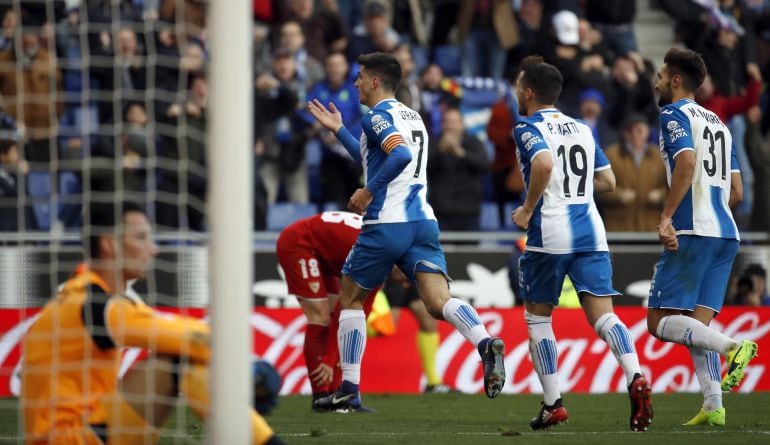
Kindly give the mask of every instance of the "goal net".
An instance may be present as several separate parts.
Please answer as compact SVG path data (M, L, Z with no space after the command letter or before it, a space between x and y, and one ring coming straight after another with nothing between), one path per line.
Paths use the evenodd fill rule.
M214 67L209 55L226 44L229 33L245 41L250 3L240 0L227 3L243 21L234 20L233 30L215 35L207 22L208 2L201 0L3 0L0 4L0 274L0 442L20 443L35 433L21 415L28 407L20 396L21 386L22 342L44 306L75 275L85 273L83 249L110 249L100 244L96 228L86 216L90 207L132 201L145 208L160 251L147 274L126 292L162 312L205 318L209 301L209 278L200 270L225 271L228 264L215 264L228 252L217 242L238 243L229 256L240 263L228 281L211 279L214 293L240 294L213 312L213 357L228 363L211 366L215 388L226 366L245 367L229 377L248 386L247 324L250 257L244 254L250 245L250 193L235 192L250 181L248 169L237 166L250 165L249 101L234 98L234 91L212 88L221 97L209 100L209 86L222 80L228 69ZM181 399L168 399L175 407L160 434L165 443L189 443L190 438L202 435L204 421L195 416ZM228 64L233 56L245 60L231 80L241 98L248 97L249 43L231 46L236 54L212 59ZM147 352L136 348L121 351L120 376L144 360ZM249 392L235 388L236 397L215 395L213 405L248 399ZM207 208L207 193L221 197L237 209ZM80 332L54 331L60 346ZM227 323L242 327L218 339L219 327ZM228 101L238 116L228 116L223 101ZM231 122L230 133L222 140L223 122ZM209 145L231 144L227 150L208 150ZM235 345L226 352L216 349L222 342ZM124 221L119 205L114 206L116 221ZM54 413L57 396L53 393L48 414ZM234 12L219 13L219 19L232 20ZM120 259L116 269L128 267L128 261ZM230 168L231 182L220 172ZM87 381L84 392L99 385ZM88 413L81 415L83 422L92 423ZM124 256L127 246L118 246ZM98 425L90 428L100 435ZM215 219L206 216L219 211Z

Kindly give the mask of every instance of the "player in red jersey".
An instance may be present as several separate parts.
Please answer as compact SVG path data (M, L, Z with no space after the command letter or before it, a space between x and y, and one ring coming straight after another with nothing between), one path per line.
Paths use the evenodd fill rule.
M330 211L299 220L286 227L279 236L276 248L279 262L284 271L289 294L296 296L307 318L304 346L304 355L313 394L313 400L329 395L341 383L341 372L336 335L339 313L337 298L340 288L339 279L343 265L351 248L355 243L362 226L362 216L344 211ZM367 317L378 288L372 291L367 298L364 309Z

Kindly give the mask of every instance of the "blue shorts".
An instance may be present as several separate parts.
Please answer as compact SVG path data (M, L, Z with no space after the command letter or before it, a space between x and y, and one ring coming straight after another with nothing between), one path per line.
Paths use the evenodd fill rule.
M414 222L369 224L364 226L348 256L342 270L343 275L349 275L354 282L364 289L373 289L381 285L392 270L393 265L397 265L412 282L416 282L416 272L432 272L441 273L448 278L443 248L439 242L439 229L436 220L425 220Z
M652 281L648 303L648 308L673 309L692 311L697 306L702 306L719 312L722 308L733 261L738 251L739 241L732 239L682 235L678 237L679 246L678 251L664 251L656 265Z
M547 303L558 306L565 275L569 276L578 294L584 292L597 296L611 296L620 294L612 286L612 266L608 252L581 252L569 254L553 254L538 252L526 251L519 259L519 282L520 296L525 302L536 303Z

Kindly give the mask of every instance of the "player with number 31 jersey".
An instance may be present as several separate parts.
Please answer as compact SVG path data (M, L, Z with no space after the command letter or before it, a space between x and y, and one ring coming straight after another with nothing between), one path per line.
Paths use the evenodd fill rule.
M686 195L674 214L672 219L677 234L702 236L733 239L739 239L738 231L728 204L730 195L731 173L739 171L730 131L716 114L702 107L692 100L685 98L661 108L660 117L660 147L670 186L672 170L675 164L674 158L683 150L694 150L696 158L696 165L704 167L695 169L690 193Z
M528 230L527 250L555 254L600 251L608 251L605 229L593 198L594 190L593 182L594 172L609 169L610 164L599 145L595 142L590 128L585 124L566 115L554 108L545 108L528 117L520 117L513 131L517 147L517 155L526 183L529 187L531 163L535 156L544 151L550 151L554 164L551 178L543 194L542 200L535 209Z

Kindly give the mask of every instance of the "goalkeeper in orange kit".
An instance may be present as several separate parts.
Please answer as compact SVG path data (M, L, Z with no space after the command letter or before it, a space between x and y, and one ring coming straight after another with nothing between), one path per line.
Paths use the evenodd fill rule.
M127 281L143 278L157 251L149 221L144 210L134 203L116 204L92 204L83 223L88 236L83 238L88 267L81 268L43 309L25 337L23 347L21 405L27 444L104 444L155 443L160 428L175 406L171 400L182 393L195 413L205 419L209 409L207 364L210 358L210 328L199 319L158 313L140 300L126 296ZM150 358L127 373L119 384L118 376L122 347L139 347L151 351ZM259 414L251 410L252 435L254 444L282 444Z

